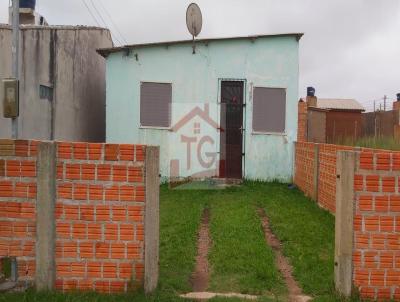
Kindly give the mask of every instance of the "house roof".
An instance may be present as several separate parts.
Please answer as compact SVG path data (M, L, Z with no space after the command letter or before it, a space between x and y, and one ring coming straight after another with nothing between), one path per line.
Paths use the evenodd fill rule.
M143 47L162 46L167 46L179 44L185 44L192 43L192 40L179 40L177 41L172 41L156 42L136 44L129 45L117 47L99 49L96 51L104 57L106 57L112 53L129 50L133 48ZM207 44L214 41L248 39L253 41L260 38L271 37L275 37L294 36L298 40L300 40L304 33L279 33L277 34L268 34L247 36L227 37L217 38L213 38L195 39L196 43L200 43Z
M317 108L321 109L334 110L359 111L365 111L365 109L359 102L354 99L336 99L318 98L317 101ZM306 98L303 98L302 101L306 101Z

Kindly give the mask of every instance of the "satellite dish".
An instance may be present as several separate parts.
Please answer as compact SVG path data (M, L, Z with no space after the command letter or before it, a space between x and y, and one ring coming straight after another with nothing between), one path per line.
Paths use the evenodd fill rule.
M199 7L196 3L192 3L188 6L186 14L186 19L187 27L190 33L193 37L197 37L200 33L202 28L202 15L201 11Z
M194 39L200 34L202 27L202 15L201 11L199 7L196 3L192 3L188 6L186 14L186 19L187 27L189 31L192 36L193 42L193 47L192 45L193 50L193 54L195 54L196 53L195 48L195 44Z

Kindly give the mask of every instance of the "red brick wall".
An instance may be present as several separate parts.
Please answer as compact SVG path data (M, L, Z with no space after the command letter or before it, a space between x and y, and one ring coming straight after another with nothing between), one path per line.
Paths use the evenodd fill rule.
M318 189L317 200L316 200L321 207L328 210L332 213L335 213L336 203L336 171L337 151L360 151L376 153L385 151L372 149L330 144L319 144L307 142L297 142L295 150L295 175L294 180L296 185L304 192L306 196L312 197L315 185L313 181L314 175L314 171L318 171ZM314 159L315 146L318 146L318 160L316 164ZM318 169L315 169L314 165L318 165Z
M354 231L354 249L353 260L354 270L353 277L354 283L360 291L361 297L374 299L385 300L393 299L400 300L400 175L400 153L381 153L361 152L354 180L355 202Z
M307 141L307 103L301 100L300 100L298 104L298 132L297 141L300 142Z
M320 144L305 142L297 142L295 150L295 184L304 192L306 196L312 197L315 189L314 178L315 171L318 171L318 193L317 200L319 205L333 213L335 213L336 196L336 167L337 151L353 150L356 148L344 146L324 144ZM316 145L318 148L318 162L314 161ZM318 169L315 169L314 165L319 165Z
M381 150L365 149L343 146L323 144L317 144L300 142L296 144L296 160L295 183L306 195L311 196L314 190L314 178L315 164L319 165L318 174L318 204L334 214L336 209L336 164L338 151L358 151L359 155L354 182L355 200L354 227L353 282L360 292L362 298L368 298L382 300L387 300L391 299L400 300L400 153ZM318 163L314 161L315 145L319 148Z
M143 283L144 267L144 221L145 189L144 176L145 146L80 143L57 143L57 177L56 226L56 288L63 290L80 289L107 292L125 291L129 286L138 287ZM35 271L35 253L36 153L38 142L26 141L0 140L0 257L11 256L18 256L19 276L33 280Z
M308 197L312 196L314 189L313 178L314 180L314 162L315 150L314 145L316 144L305 142L297 142L295 149L295 174L294 179L295 183Z
M74 143L60 143L58 147L57 168L57 202L56 207L57 239L56 246L57 288L65 290L78 288L108 292L115 292L127 290L128 286L133 283L141 284L143 280L144 258L144 176L144 146Z
M20 280L33 280L35 269L35 225L36 217L35 213L36 203L36 157L37 143L35 142L4 140L0 140L0 257L17 257L18 265L18 273Z
M352 147L338 145L319 144L319 152L318 161L319 165L318 190L318 202L320 206L328 210L332 213L335 213L336 203L336 171L337 151L351 151L356 149Z

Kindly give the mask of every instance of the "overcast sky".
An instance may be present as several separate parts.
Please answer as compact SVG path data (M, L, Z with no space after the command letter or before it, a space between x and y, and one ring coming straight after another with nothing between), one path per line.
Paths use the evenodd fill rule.
M203 30L199 37L203 38L293 32L304 32L305 36L300 40L300 94L304 96L307 86L311 85L315 87L317 96L336 98L355 98L370 108L374 99L379 100L386 94L392 103L396 93L400 93L400 0L196 0L203 12ZM98 11L114 35L124 44L129 43L164 41L190 38L187 32L185 21L186 7L192 0L37 0L37 10L46 17L50 24L65 24L104 25L103 21L98 15ZM9 0L0 0L0 22L7 22ZM96 22L85 6L85 1L97 21Z

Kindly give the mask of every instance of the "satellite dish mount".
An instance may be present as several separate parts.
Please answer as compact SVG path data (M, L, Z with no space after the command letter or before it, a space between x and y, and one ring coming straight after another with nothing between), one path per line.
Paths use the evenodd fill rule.
M199 7L196 3L192 3L187 7L186 18L187 27L189 31L189 32L192 36L192 42L193 54L197 53L196 52L195 49L195 37L196 37L200 34L202 27L202 15L201 11Z

